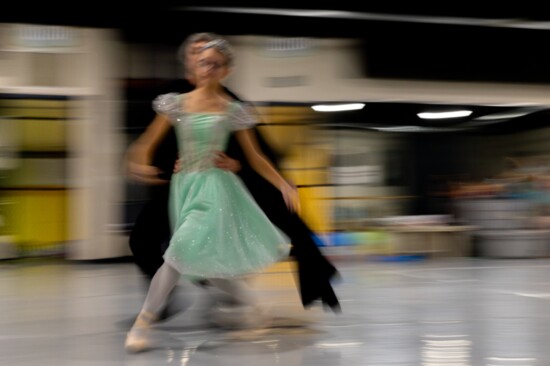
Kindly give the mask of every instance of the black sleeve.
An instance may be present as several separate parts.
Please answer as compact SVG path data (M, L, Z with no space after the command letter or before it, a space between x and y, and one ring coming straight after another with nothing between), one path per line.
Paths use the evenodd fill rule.
M264 155L266 155L270 161L274 164L277 169L279 169L280 154L273 149L267 142L257 127L255 127L254 132L259 146ZM243 168L247 170L251 170L251 168L248 164L245 156L238 142L233 133L230 138L226 152L227 155L232 158L240 161ZM242 101L242 99L229 89L224 87L225 92L233 98L238 101ZM261 115L258 114L258 115L261 120Z

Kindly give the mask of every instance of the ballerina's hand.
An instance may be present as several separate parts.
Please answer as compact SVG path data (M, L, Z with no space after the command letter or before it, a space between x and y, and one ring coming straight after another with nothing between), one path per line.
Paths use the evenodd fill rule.
M163 179L159 178L159 174L163 172L158 168L154 166L135 163L130 161L128 164L128 172L130 177L140 182L157 185L163 184L167 184L168 180Z
M298 192L296 188L287 183L285 183L280 189L284 199L287 206L291 212L299 212L300 210L300 202Z
M223 152L219 151L221 152L217 152L214 162L216 166L217 167L221 169L236 173L241 170L241 163L237 160L231 158Z

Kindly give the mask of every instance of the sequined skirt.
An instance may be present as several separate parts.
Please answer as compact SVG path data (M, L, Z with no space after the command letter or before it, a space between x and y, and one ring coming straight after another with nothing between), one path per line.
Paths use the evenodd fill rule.
M272 224L254 200L240 179L235 174L216 168L202 171L173 174L172 178L169 207L173 235L164 257L165 261L185 275L196 277L221 278L235 277L260 272L270 265L288 256L290 243L285 234Z

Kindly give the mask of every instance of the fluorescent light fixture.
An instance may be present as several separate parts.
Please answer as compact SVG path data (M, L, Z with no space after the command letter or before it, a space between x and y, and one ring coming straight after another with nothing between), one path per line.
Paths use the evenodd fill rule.
M533 109L529 109L527 110L513 112L489 114L490 115L481 116L477 118L475 118L475 120L482 121L488 121L504 119L509 119L521 117L529 114L535 111Z
M457 110L459 111L439 112L430 112L418 113L417 116L423 119L446 119L451 118L466 117L468 116L473 112L469 110Z
M186 11L219 12L283 16L292 16L322 18L350 19L401 22L412 23L445 24L455 25L493 27L502 28L548 29L550 29L550 22L546 21L534 21L512 18L504 18L500 19L488 18L455 17L437 16L402 15L398 14L360 12L350 11L328 10L300 9L264 8L234 7L195 6L173 8L176 10Z
M333 112L344 111L359 110L364 108L365 104L363 103L350 103L348 104L344 104L322 105L316 105L312 106L312 109L319 112Z
M480 116L468 122L470 124L480 126L493 124L505 122L510 120L516 118L522 117L536 112L545 110L547 108L543 106L537 107L529 107L517 108L516 110L496 113Z
M464 131L470 129L462 127L454 128L449 127L441 128L431 127L411 126L393 126L389 127L369 127L372 129L380 131L391 132L435 132L433 133L441 132L445 133L446 132L451 132Z
M390 127L376 127L372 128L381 131L401 132L407 132L422 131L423 129L422 127L416 126L392 126Z

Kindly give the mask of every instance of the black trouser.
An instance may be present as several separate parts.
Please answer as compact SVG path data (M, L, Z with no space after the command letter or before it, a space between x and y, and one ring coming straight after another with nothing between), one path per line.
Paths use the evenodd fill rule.
M168 213L168 208L169 186L155 187L150 200L144 206L138 216L129 237L129 244L136 264L140 269L150 280L164 262L163 255L167 247L171 234Z
M336 269L321 252L314 240L312 231L297 214L289 212L280 191L255 173L244 171L241 177L258 204L274 225L280 228L290 239L292 246L291 255L295 256L298 266L298 279L302 304L306 307L310 305L316 300L321 300L324 305L328 306L334 311L340 311L339 303L329 280L338 273Z

